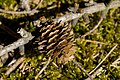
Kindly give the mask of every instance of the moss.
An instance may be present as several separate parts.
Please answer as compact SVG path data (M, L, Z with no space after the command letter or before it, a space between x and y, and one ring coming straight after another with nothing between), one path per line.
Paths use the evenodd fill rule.
M75 54L75 60L78 61L81 66L88 72L89 72L95 68L99 63L108 53L116 43L119 44L120 42L120 10L119 8L117 9L111 9L108 13L106 17L101 24L94 32L87 36L86 37L85 39L80 39L80 40L76 42L76 44L78 48ZM39 72L46 63L48 58L49 57L44 54L39 54L39 52L33 49L29 48L33 46L26 45L27 48L26 53L25 55L27 59L26 60L24 63L25 69L22 73L21 71L23 70L18 68L13 72L8 77L4 75L5 71L9 68L5 65L3 65L0 69L0 76L2 76L6 79L11 80L19 79L17 80L24 80L22 79L30 80L34 79L34 78ZM57 79L66 80L82 80L88 77L88 76L75 65L74 65L72 61L64 65L62 64L58 64L56 63L58 67L57 67L51 63L49 65L45 71L39 76L40 79L45 80L49 80L47 79L54 80L59 80ZM0 19L1 20L4 22L4 20L2 19L5 19L5 21L10 20L11 22L10 21L4 23L8 23L8 25L13 27L14 23L17 28L22 27L24 27L27 31L32 32L34 31L36 27L33 26L32 21L40 18L39 17L37 13L35 16L29 17L26 15L13 15L2 13L0 13L1 18ZM110 66L119 56L120 47L118 46L112 53L104 62L102 65L104 69L104 70L100 75L95 78L95 80L105 80L109 79L114 80L119 79L120 75L120 67L115 68ZM75 36L76 38L84 34L92 29L98 22L100 17L100 13L96 13L92 15L89 15L90 19L90 23L88 24L85 23L82 18L80 18L76 26L72 27L74 28ZM0 0L0 7L6 10L19 11L17 2L15 1L17 0ZM44 0L42 7L38 9L44 8L42 9L45 9L48 5L52 5L53 3L57 4L57 0ZM75 2L80 2L83 0L60 0L61 4L66 4L71 6ZM107 44L99 44L95 43L87 42L87 40L96 41L102 42ZM50 12L48 11L43 11L39 12L43 15L44 13L47 14L52 14L47 12ZM28 21L29 22L28 24L30 25L23 25L27 22L24 21ZM100 54L96 57L94 56L98 54ZM56 60L53 61L57 62Z

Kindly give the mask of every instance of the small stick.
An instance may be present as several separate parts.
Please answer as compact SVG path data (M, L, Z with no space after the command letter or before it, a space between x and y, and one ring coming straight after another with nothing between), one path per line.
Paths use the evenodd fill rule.
M36 74L35 80L37 80L40 74L46 69L50 62L51 58L50 56L46 64L37 75Z
M0 12L10 14L28 14L32 13L32 14L40 12L37 10L25 11L9 11L1 9L0 8Z
M118 65L116 64L120 64L120 57L116 59L110 66L117 67Z
M39 4L33 9L30 11L19 11L21 12L15 11L9 11L1 9L0 8L0 12L10 14L31 14L38 13L40 11L36 10L39 6L40 5L41 5L43 0L41 0Z
M42 4L43 0L40 0L40 2L38 4L33 10L35 10Z
M25 59L26 58L22 57L20 58L8 69L5 74L6 75L8 76L11 72L15 70L17 66L21 64ZM0 80L4 80L2 76L0 79Z
M94 79L96 76L100 75L103 69L101 66L99 69L95 71L95 73L90 76ZM87 79L84 80L90 80L89 76Z
M22 57L18 59L13 65L14 66L12 66L7 70L5 74L8 76L13 70L15 70L18 65L22 63L25 59L26 58Z
M105 57L93 70L88 74L91 74L103 63L109 56L118 45L119 44L116 44Z
M81 36L83 38L91 33L95 31L95 29L97 29L103 20L103 17L101 17L98 23L93 29Z
M79 63L74 60L73 59L73 63L79 67L91 80L93 80L91 76L90 77L90 73L89 75L88 72L83 68L82 67Z
M93 13L107 9L106 8L106 7L104 3L99 3L93 6L90 6L82 9L81 12L82 13L70 13L58 18L52 20L56 22L61 22L59 21L64 22L65 22L76 19L82 16L86 13L89 14Z

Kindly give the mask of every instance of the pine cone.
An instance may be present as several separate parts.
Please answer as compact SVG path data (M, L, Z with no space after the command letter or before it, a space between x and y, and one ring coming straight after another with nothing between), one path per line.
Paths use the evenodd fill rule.
M65 52L64 48L65 50L65 48L68 49L65 51L67 52L73 45L72 46L74 38L73 35L73 31L71 27L71 24L69 23L57 23L52 21L48 21L40 25L36 32L38 33L37 36L36 40L38 41L36 42L38 46L38 51L39 49L40 53L44 53L49 54L55 58L59 56L58 55L62 53L63 55ZM66 46L69 46L67 45L71 45L67 48L66 47Z

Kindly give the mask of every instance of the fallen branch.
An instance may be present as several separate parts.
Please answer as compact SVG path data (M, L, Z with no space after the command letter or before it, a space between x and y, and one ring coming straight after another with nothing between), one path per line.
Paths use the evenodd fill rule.
M59 21L64 22L65 22L73 20L77 18L79 18L83 16L83 15L87 13L87 14L91 14L99 11L110 10L108 9L120 7L119 3L120 5L120 0L113 0L115 1L111 0L107 7L106 7L104 3L98 3L92 6L87 7L82 9L81 11L80 9L80 13L71 13L64 15L64 16L53 19L53 21L57 22L61 22ZM106 12L107 14L107 11Z
M25 35L20 35L25 37L21 38L15 42L13 42L13 43L9 45L4 47L0 52L0 56L4 55L4 54L9 52L23 45L28 43L28 42L34 38L31 34L32 33L27 32L23 29L19 29L22 30L20 31L24 33L20 33Z

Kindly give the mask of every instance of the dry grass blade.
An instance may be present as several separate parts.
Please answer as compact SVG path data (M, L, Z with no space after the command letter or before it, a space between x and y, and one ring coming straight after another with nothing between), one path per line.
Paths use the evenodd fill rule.
M22 63L26 58L22 57L20 58L8 69L5 74L6 75L8 76L12 71L16 69L16 67ZM3 80L3 77L1 77L0 80Z
M91 35L89 34L95 31L95 29L97 29L103 20L103 17L101 17L98 23L93 29L81 36L83 38L88 35Z
M99 66L100 68L100 66L109 56L118 45L117 43L110 51L102 61L88 74L93 74L91 73L95 72L95 69L96 71Z
M51 58L50 56L46 64L37 75L36 74L35 80L37 80L40 74L46 69L50 62Z

